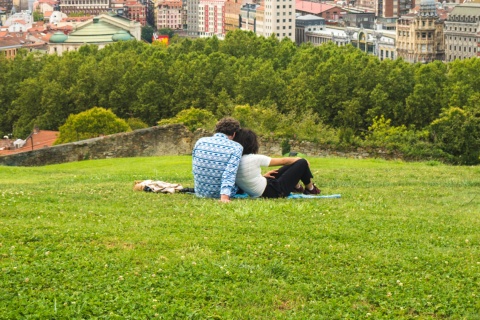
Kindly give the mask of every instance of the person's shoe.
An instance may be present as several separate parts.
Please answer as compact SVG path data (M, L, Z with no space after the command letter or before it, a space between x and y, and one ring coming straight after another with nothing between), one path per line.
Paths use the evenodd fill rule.
M321 190L314 184L313 183L313 188L312 190L308 190L308 188L305 188L304 192L302 193L307 195L312 194L310 195L320 194L321 192Z
M298 183L298 187L296 186L292 192L295 193L303 193L305 190L303 186L299 184Z

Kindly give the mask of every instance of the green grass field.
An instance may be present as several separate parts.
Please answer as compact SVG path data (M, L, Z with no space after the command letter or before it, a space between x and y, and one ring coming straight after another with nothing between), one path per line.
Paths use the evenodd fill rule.
M227 204L186 194L158 194L132 191L134 180L152 179L180 183L186 187L193 187L190 156L98 160L31 168L0 167L0 319L7 319L208 319L423 319L480 319L480 167L455 167L434 163L407 163L398 161L309 158L315 179L323 194L342 194L340 199L235 200Z

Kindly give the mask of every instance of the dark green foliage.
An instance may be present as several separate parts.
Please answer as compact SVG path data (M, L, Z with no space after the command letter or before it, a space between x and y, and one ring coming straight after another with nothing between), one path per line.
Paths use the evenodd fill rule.
M154 28L151 26L147 25L141 28L141 39L149 43L152 43L153 38Z
M338 47L332 43L316 46L305 44L299 47L286 39L257 37L253 32L233 31L222 41L215 37L198 39L176 39L168 47L154 46L138 41L117 42L99 51L97 46L86 46L62 56L37 56L21 51L12 62L0 57L0 135L14 133L15 137L25 138L36 124L42 129L58 130L71 114L76 114L98 105L110 109L121 119L138 118L150 127L163 119L173 119L179 112L193 108L210 112L217 118L234 113L237 106L249 106L254 112L248 116L253 128L278 137L300 138L328 144L332 146L369 146L372 142L367 130L376 118L384 117L392 127L400 128L405 127L410 138L394 144L389 140L380 144L398 152L415 149L414 154L422 154L421 150L440 150L455 158L466 152L462 159L475 158L474 152L465 147L455 150L436 140L425 138L424 131L449 107L458 107L462 110L477 110L480 103L479 59L469 59L450 63L410 64L400 59L381 61L350 46ZM472 163L472 160L461 160L456 163ZM465 145L476 145L474 140ZM465 127L468 132L476 131Z

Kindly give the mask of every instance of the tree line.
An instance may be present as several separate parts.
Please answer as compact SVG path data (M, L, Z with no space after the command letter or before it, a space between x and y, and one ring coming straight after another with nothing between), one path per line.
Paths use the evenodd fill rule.
M60 56L20 52L14 60L0 59L0 132L2 136L12 133L16 137L26 137L35 125L42 129L57 130L64 124L69 116L97 107L108 109L122 119L139 119L149 125L175 118L183 110L200 110L218 118L235 113L240 117L248 113L251 120L259 122L266 134L324 142L321 135L335 136L327 142L342 146L370 146L396 149L412 157L439 159L461 164L475 164L480 162L480 59L474 58L446 63L410 64L400 59L381 61L351 46L338 47L332 43L316 46L307 43L299 47L287 39L257 37L254 33L237 30L227 34L225 40L219 40L215 37L202 39L178 39L167 47L155 46L138 41L118 42L101 50L90 44ZM301 127L305 121L312 129L303 127L303 134L295 133L295 126Z

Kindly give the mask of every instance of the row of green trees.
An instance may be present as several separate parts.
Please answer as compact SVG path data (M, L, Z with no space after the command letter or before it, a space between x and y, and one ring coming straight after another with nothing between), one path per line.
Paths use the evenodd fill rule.
M224 41L214 38L176 41L167 48L135 41L115 43L101 50L94 46L85 46L74 52L69 52L60 57L55 55L37 55L21 53L12 62L0 58L0 131L3 135L13 132L15 136L26 136L36 124L43 129L57 130L70 115L82 112L96 106L109 109L122 119L137 118L152 126L159 121L176 117L179 112L193 108L207 112L217 119L246 107L262 123L273 117L272 125L263 125L270 134L290 138L295 136L316 141L323 141L322 134L333 135L336 139L326 139L339 146L369 145L397 149L413 157L432 157L445 159L454 163L471 164L479 162L480 139L480 60L475 58L449 63L409 64L400 59L381 61L350 46L340 47L330 44L316 47L308 44L298 47L288 39L262 38L250 32L237 31L228 33ZM294 125L287 132L285 123L301 124L307 121L316 129L301 135L295 132Z

